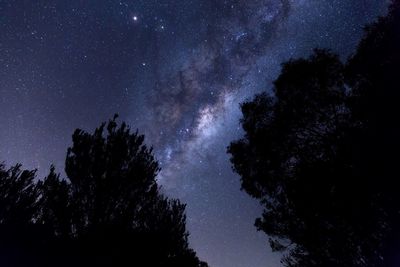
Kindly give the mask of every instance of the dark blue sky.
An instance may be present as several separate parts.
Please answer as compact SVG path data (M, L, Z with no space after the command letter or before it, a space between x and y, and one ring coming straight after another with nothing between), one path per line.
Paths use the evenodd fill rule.
M309 55L314 47L331 49L345 58L352 53L362 34L363 26L386 12L387 0L127 0L123 1L105 0L60 1L0 0L0 159L9 164L20 162L27 168L38 168L40 176L44 176L52 162L61 173L67 148L71 143L71 134L76 127L90 131L115 113L146 135L147 143L153 146L163 168L158 179L167 195L180 198L187 203L188 228L191 233L190 242L201 258L214 267L244 267L279 266L279 255L270 253L265 234L256 232L252 222L262 212L257 203L240 190L240 178L232 173L226 149L230 141L241 137L239 103L252 97L255 93L271 89L271 83L279 73L281 63L289 58Z

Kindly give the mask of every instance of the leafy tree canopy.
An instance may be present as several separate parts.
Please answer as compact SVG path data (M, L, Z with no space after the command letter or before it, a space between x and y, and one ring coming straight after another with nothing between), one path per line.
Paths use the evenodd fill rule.
M0 260L4 266L158 266L183 266L204 267L208 265L200 261L188 245L188 233L186 229L185 205L174 199L169 199L161 194L155 178L160 169L151 149L144 144L144 136L134 132L124 123L118 125L115 117L106 124L104 123L91 134L77 129L72 137L73 143L67 153L65 170L67 178L62 180L52 167L48 176L44 180L36 182L34 171L22 171L20 164L8 169L0 164L0 233L2 237L0 241Z
M270 245L274 250L286 252L282 262L287 266L397 266L400 262L397 255L400 248L399 214L398 169L399 133L399 89L398 72L400 68L400 13L399 2L395 0L388 15L367 28L366 36L361 42L357 51L345 65L336 55L324 50L316 50L310 58L291 60L283 65L281 74L274 84L273 94L258 94L252 101L242 104L244 138L231 143L228 149L234 169L241 177L243 189L262 203L264 210L262 217L256 220L256 226L270 236Z

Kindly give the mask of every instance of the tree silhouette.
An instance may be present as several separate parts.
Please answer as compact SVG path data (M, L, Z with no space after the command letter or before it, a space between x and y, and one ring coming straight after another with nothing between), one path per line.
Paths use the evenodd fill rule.
M2 266L40 266L41 256L37 253L43 248L43 244L49 239L48 231L43 227L35 223L38 217L40 190L34 181L35 177L35 171L22 170L19 164L7 169L4 164L0 164L0 261Z
M30 224L35 217L37 207L38 191L34 183L35 173L34 171L21 171L21 165L16 165L7 170L3 164L0 164L0 223L4 225L11 225L15 224L26 225Z
M400 61L398 49L400 42L399 4L397 0L392 6L389 16L370 26L356 53L346 65L328 51L318 50L308 59L291 60L283 65L282 72L274 84L274 95L263 94L256 96L253 101L242 104L243 118L241 122L246 134L244 138L232 143L228 149L234 169L241 176L242 186L250 195L260 200L265 209L261 218L256 220L256 226L270 236L270 245L274 250L286 252L282 262L287 266L398 266L399 262L395 256L400 248L398 191L395 185L399 173L397 167L399 142L398 107L399 96L397 75Z
M360 150L357 156L355 163L364 176L378 177L375 185L383 194L381 203L388 217L387 222L390 229L389 239L385 243L385 257L388 266L400 266L400 223L399 210L400 196L398 188L399 171L398 167L400 146L400 129L399 120L400 108L399 104L400 98L399 84L400 54L400 1L394 0L390 8L390 14L367 27L367 34L361 42L355 55L350 58L346 68L346 75L348 83L354 91L354 96L351 102L353 113L357 120L362 121L364 128L363 134L356 140Z
M6 171L4 165L0 165L0 231L7 234L1 236L1 246L6 252L0 254L2 262L7 266L164 266L184 266L203 267L208 265L200 261L188 245L188 233L185 226L185 205L174 199L169 199L161 194L155 178L160 168L152 153L152 149L144 145L144 136L132 132L124 122L118 127L115 116L114 119L96 129L92 134L77 129L73 135L73 145L68 149L65 168L67 179L61 179L52 166L48 176L41 181L35 182L35 171L20 171L20 164Z

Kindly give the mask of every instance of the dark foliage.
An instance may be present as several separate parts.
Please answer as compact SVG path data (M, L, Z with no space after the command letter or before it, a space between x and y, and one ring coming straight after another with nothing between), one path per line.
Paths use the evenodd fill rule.
M399 266L400 238L400 211L398 183L399 173L398 167L399 155L400 120L399 103L400 99L398 74L400 69L400 12L398 0L392 5L390 14L367 28L366 36L360 44L357 51L347 64L343 64L336 56L327 51L318 50L308 59L291 60L283 65L282 73L274 84L274 95L260 94L250 102L242 104L243 118L241 122L246 134L244 138L232 143L228 149L234 169L241 176L242 186L251 196L260 199L265 209L261 218L257 219L256 226L270 236L270 245L275 251L286 251L283 261L286 266L317 266L321 267L356 266Z
M158 162L153 158L152 149L144 145L144 136L134 133L123 123L118 127L115 118L107 123L103 124L91 134L77 129L73 135L73 145L68 150L65 169L68 179L61 179L52 166L49 174L43 181L35 182L35 171L22 171L19 165L7 170L4 165L0 165L0 261L2 266L161 266L203 267L208 265L199 260L194 252L188 246L188 234L185 227L185 206L178 201L164 197L159 191L155 178L159 170Z

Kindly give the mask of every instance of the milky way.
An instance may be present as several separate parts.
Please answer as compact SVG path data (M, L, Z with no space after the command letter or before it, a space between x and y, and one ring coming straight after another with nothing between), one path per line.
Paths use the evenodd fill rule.
M279 266L279 255L271 253L267 243L267 237L257 232L252 223L262 212L257 203L240 190L240 178L232 172L226 150L229 142L241 136L239 104L258 92L271 90L273 81L279 73L281 63L291 58L309 55L315 47L332 49L344 59L352 53L362 35L363 26L386 12L387 0L175 0L132 0L116 1L98 0L76 1L22 1L0 0L0 125L0 159L9 164L20 162L27 168L37 168L40 178L45 175L52 162L62 174L64 157L74 129L78 127L90 131L117 113L134 128L145 134L148 145L152 145L163 169L157 179L167 195L179 198L186 202L191 246L213 267L244 267Z
M266 0L252 3L245 1L225 1L215 8L223 13L208 22L205 39L193 51L176 74L168 77L166 81L158 80L154 88L157 96L151 98L151 107L157 107L153 110L155 117L151 122L158 121L163 130L162 134L157 133L161 143L173 144L175 137L174 131L183 136L174 144L166 148L165 156L160 159L167 166L167 171L174 177L175 171L168 168L181 167L183 157L193 160L193 150L202 151L204 143L221 131L218 127L221 122L219 116L232 107L237 107L237 102L232 101L233 95L242 88L244 79L253 68L256 61L273 41L279 27L286 18L291 5L286 1L276 1ZM181 154L175 162L169 162L175 153ZM187 114L193 114L188 118Z

